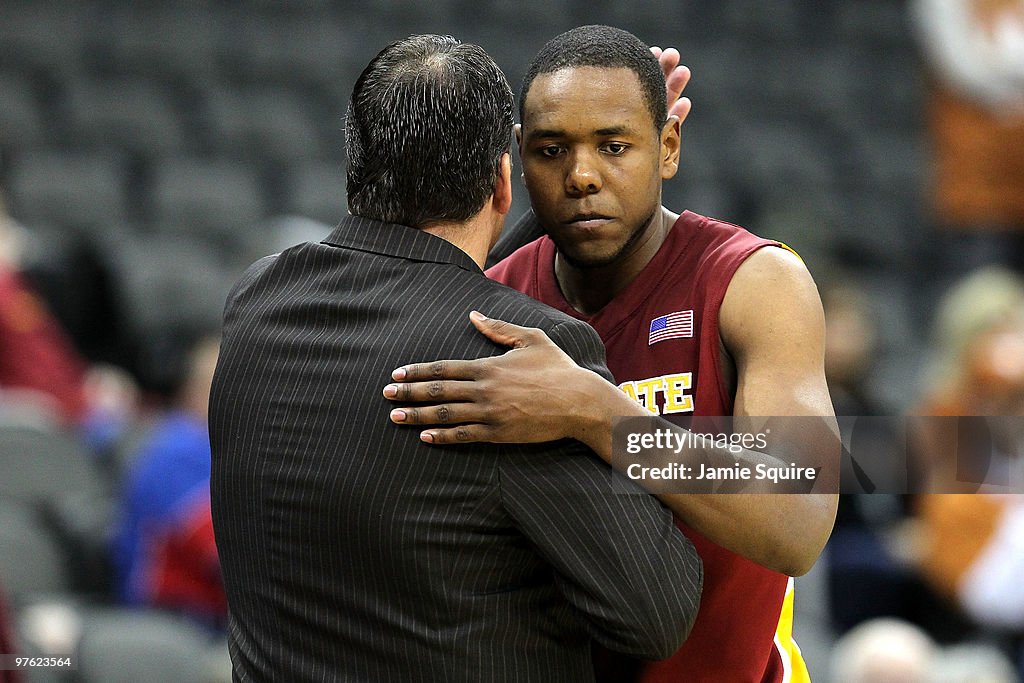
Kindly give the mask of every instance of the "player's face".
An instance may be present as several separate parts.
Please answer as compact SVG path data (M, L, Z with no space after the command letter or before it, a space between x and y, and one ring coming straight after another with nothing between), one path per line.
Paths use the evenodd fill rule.
M638 76L627 68L574 67L540 75L532 83L525 99L520 145L524 176L534 210L540 222L570 264L584 269L611 265L629 257L644 241L644 235L660 207L662 179L674 175L678 159L678 126L672 123L656 128L644 100Z

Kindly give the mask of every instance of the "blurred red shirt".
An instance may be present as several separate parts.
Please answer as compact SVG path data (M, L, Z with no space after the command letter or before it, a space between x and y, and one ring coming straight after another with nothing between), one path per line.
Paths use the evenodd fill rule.
M22 276L13 271L0 267L0 389L25 389L36 390L53 399L57 411L67 422L78 422L86 410L84 386L85 363L81 360L66 334L41 300L32 290Z

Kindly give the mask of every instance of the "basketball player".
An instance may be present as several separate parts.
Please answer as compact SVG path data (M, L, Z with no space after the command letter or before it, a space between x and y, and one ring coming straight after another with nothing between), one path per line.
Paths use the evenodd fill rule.
M515 348L503 356L476 361L442 361L399 367L383 394L390 399L434 404L393 410L392 421L410 425L440 425L422 431L421 439L435 445L478 441L531 442L570 437L583 441L610 463L614 417L659 414L762 416L833 416L823 371L823 313L814 283L799 258L776 242L760 239L740 227L685 211L680 216L661 205L661 182L674 176L679 163L680 119L667 116L662 70L647 48L629 32L589 25L561 34L542 48L526 74L520 95L521 127L516 130L533 211L520 221L538 224L545 234L488 271L488 275L592 325L601 335L618 388L570 362L542 333L473 314L473 324L492 340ZM832 530L837 495L694 495L663 493L658 497L675 512L681 529L694 541L707 569L698 621L683 647L669 661L639 664L635 679L648 683L674 681L776 682L809 680L792 635L792 579L811 568ZM801 430L786 436L793 449L818 447L820 434ZM611 666L601 669L611 681L622 669Z

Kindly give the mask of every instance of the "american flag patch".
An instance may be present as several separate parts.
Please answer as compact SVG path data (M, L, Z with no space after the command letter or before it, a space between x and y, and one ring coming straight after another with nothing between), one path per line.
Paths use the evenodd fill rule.
M650 324L649 345L662 341L675 338L693 338L693 310L687 310L672 313L653 319Z

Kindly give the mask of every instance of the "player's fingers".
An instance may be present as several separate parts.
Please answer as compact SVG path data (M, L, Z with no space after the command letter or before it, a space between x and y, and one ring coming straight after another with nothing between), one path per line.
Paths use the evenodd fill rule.
M673 68L666 76L666 90L670 97L674 95L675 99L679 97L691 78L691 72L689 68L684 65L680 65Z
M392 380L408 382L438 380L474 380L480 372L480 366L486 359L476 360L442 360L431 362L406 365L396 369L392 373Z
M677 49L670 47L662 51L660 55L657 55L663 74L667 78L678 65L680 61L680 54Z
M475 327L492 341L496 343L517 348L540 343L545 335L539 329L519 326L509 322L487 317L477 311L471 311L470 316L471 320Z
M405 402L438 402L471 400L475 397L473 389L477 387L476 382L466 381L433 380L425 382L412 382L394 383L386 385L383 390L383 395L390 400Z
M485 416L484 411L470 403L452 403L430 406L405 407L393 409L390 413L390 419L396 423L406 425L447 425L471 422L480 422Z
M683 97L676 101L669 110L669 116L674 116L678 118L680 122L680 126L684 122L691 110L692 104L689 98Z
M660 58L661 54L662 54L662 50L660 47L656 46L650 46L650 48L649 48L656 58Z
M420 437L422 441L435 445L457 444L489 441L489 435L490 431L485 425L471 424L445 429L432 429L421 432Z

